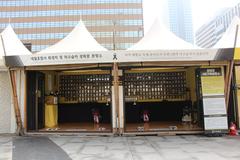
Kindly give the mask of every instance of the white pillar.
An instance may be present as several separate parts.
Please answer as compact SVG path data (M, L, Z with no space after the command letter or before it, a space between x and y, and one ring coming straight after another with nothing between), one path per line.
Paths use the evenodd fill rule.
M124 97L123 90L123 86L119 86L119 115L120 127L119 125L120 130L124 129Z
M115 99L115 95L114 86L112 86L112 126L113 130L117 128L117 121L116 112Z

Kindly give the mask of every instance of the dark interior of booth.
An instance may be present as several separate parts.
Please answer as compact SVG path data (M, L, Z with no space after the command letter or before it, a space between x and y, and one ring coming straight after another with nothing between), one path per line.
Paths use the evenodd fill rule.
M58 126L59 130L72 131L78 131L76 130L83 131L91 131L89 132L96 131L111 131L111 104L106 105L105 103L74 103L72 104L58 104ZM97 113L99 117L99 123L94 122L94 112L98 112Z
M125 102L124 104L125 132L144 132L167 131L202 131L203 127L202 123L203 119L203 110L201 100L197 98L199 87L197 84L197 80L195 76L195 69L191 68L180 68L182 69L174 68L150 68L152 69L145 68L141 69L129 69L125 70L123 78ZM148 119L146 121L143 117L147 115ZM194 95L197 99L192 98L194 93ZM192 74L190 78L188 74Z
M27 130L35 132L86 132L111 132L111 113L110 84L109 74L91 75L90 71L68 73L64 73L52 71L51 72L43 71L42 72L36 71L27 71L27 87L28 91L27 96ZM50 82L52 82L52 93L46 91ZM57 102L53 103L51 97L57 97ZM98 115L98 122L94 121L94 114ZM49 74L52 79L48 78ZM106 87L102 85L109 85Z
M148 112L150 119L151 122L164 122L168 121L177 122L181 122L182 120L183 112L186 107L189 108L191 108L191 101L178 101L174 102L168 101L164 101L162 102L140 102L135 104L133 103L126 103L125 109L126 117L126 123L142 123L143 121L143 113L144 111L148 111Z
M94 110L98 111L100 115L100 122L103 123L110 123L111 121L111 108L110 106L105 104L106 103L80 103L76 104L59 104L58 107L58 118L59 116L58 122L61 123L85 123L83 122L90 123L88 122L94 123L93 117L92 113L93 115Z
M194 108L191 101L165 101L161 102L126 102L124 107L125 115L125 124L126 126L125 131L127 132L146 131L144 132L159 131L185 131L198 130L202 130L202 126L201 122L202 116L202 112L201 107L194 110ZM195 115L199 121L198 122L193 120L194 118L190 121L184 122L183 118L186 113L190 116ZM148 122L144 121L144 113L148 112L147 113L149 118Z

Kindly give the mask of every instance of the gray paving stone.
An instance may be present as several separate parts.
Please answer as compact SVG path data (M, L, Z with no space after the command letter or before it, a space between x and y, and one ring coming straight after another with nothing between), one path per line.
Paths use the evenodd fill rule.
M151 146L147 145L134 145L136 146L131 146L131 150L132 152L143 153L153 153L157 151Z
M240 137L216 137L218 138L199 136L163 136L159 137L155 136L142 137L81 137L71 136L67 137L61 136L51 136L50 139L56 145L62 150L68 155L70 159L77 160L148 160L240 160ZM0 160L12 160L12 150L16 149L12 144L12 137L0 137ZM35 154L34 152L40 150L41 146L46 148L42 150L48 151L47 147L49 143L52 145L49 141L46 143L40 140L41 141L31 141L24 144L32 147L27 151L21 151L25 154L32 154L32 158L40 153ZM52 159L48 152L41 152L42 159L46 160L48 158ZM24 141L24 137L18 137L18 139ZM24 154L19 152L18 155ZM16 146L19 150L19 146ZM64 156L61 156L60 160Z
M83 154L96 155L102 155L103 153L104 151L105 153L106 147L104 145L98 146L100 145L97 145L93 146L86 146L79 152Z
M164 160L164 157L161 156L157 153L141 153L135 154L134 152L133 156L133 160Z
M128 150L107 150L104 154L104 158L107 158L105 159L109 158L111 160L132 160L132 153Z
M225 158L218 155L214 153L207 152L205 153L191 153L191 157L192 156L197 159L200 160L229 160Z
M122 150L126 149L126 143L122 142L117 142L115 143L110 143L106 144L107 149L110 150Z
M165 159L174 160L181 160L192 159L192 156L189 154L188 154L185 152L179 149L164 149L162 150L161 151L161 152L163 156Z
M13 149L12 158L14 160L71 160L70 158L60 146L58 146L49 139L50 138L44 137L17 137L13 139L13 145L16 147Z
M12 137L1 137L0 135L0 160L12 160L12 151L13 147L12 142Z

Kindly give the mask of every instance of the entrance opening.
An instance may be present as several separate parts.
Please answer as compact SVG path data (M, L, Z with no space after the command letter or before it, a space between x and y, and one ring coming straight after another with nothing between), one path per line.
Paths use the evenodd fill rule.
M43 71L39 72L33 71L29 71L27 76L28 94L28 102L27 107L28 115L27 119L28 125L27 127L28 131L34 131L73 132L112 132L111 121L112 121L111 112L111 75L110 70L99 70L88 70L66 71ZM38 78L37 74L42 75L43 78Z
M58 115L59 117L58 121L59 125L58 126L59 128L63 128L68 131L80 130L83 131L111 131L111 125L110 127L111 121L111 115L110 117L111 110L109 106L108 106L104 103L79 103L77 104L59 104L58 109ZM94 112L98 112L99 119L99 123L94 122Z
M193 68L145 68L129 69L124 71L124 75L123 82L124 86L125 108L125 132L143 132L166 131L202 131L201 113L202 107L198 105L200 100L197 96L196 91L198 86L196 81L196 68L192 67Z

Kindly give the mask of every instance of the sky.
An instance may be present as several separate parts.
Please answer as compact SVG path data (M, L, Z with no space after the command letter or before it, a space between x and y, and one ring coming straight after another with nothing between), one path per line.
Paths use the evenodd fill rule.
M192 0L193 20L193 27L195 32L200 26L201 26L207 22L208 22L210 18L215 16L217 12L218 12L224 8L233 6L240 2L240 0ZM167 24L166 16L168 16L165 14L167 7L167 0L143 0L144 16L145 33L147 31L153 22L157 15L159 15L159 19L164 23Z

